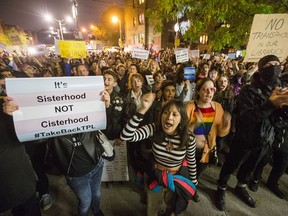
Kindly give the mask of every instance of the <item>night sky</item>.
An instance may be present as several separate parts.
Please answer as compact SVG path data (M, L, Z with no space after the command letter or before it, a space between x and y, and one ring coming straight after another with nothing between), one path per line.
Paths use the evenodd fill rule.
M60 20L64 19L68 15L72 17L72 0L0 0L0 19L6 24L17 25L22 28L26 30L36 30L48 28L53 25L45 20L43 15L48 13L56 19ZM123 7L124 0L77 0L78 4L79 28L83 27L88 28L93 23L101 22L100 21L103 12L110 6L114 4ZM73 24L70 24L71 26L73 28Z

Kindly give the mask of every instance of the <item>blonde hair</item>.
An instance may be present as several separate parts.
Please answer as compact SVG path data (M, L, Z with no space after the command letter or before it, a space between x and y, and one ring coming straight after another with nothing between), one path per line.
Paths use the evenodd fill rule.
M130 73L129 77L128 78L128 90L132 89L132 78L134 77L140 79L141 82L144 83L144 79L142 75L138 73Z
M156 68L155 72L159 70L160 70L160 68L159 64L156 60L152 59L150 59L147 65L147 68L149 71L152 64L153 63L155 62L156 64Z

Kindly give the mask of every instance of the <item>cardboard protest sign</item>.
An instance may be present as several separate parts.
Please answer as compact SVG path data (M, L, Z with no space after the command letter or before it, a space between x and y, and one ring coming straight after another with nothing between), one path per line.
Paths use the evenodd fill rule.
M180 63L187 62L189 59L188 53L188 49L181 49L179 50L175 50L176 62L176 63Z
M70 77L38 78L12 78L6 79L7 94L14 99L15 103L19 105L20 109L13 113L14 124L17 136L21 142L25 141L34 140L63 135L77 133L106 129L106 111L104 102L100 98L100 93L104 88L103 76L96 76L94 77Z
M147 50L137 48L133 48L132 53L132 58L142 59L147 60L149 57L149 51Z
M288 36L287 30L288 28L288 14L256 14L254 17L247 47L247 50L244 61L247 62L258 62L258 60L264 56L274 54L272 55L276 55L282 62L287 56L288 50L288 42L287 44Z
M58 40L58 44L60 52L60 56L63 58L86 58L86 46L84 41L74 41L62 40Z
M101 180L102 182L119 181L129 181L128 161L127 158L127 146L126 141L122 142L124 143L118 146L114 146L115 140L109 140L115 151L116 156L114 160L112 161L105 161Z

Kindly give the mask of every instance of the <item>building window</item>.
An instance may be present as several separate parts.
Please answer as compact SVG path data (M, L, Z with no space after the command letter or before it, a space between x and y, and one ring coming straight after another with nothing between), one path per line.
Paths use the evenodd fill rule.
M138 21L139 25L143 25L144 23L144 18L145 20L144 13L142 13L138 15Z
M138 42L138 36L139 35L135 34L133 36L133 44L137 44Z
M146 0L139 0L139 5L143 4L145 1Z
M145 38L144 33L140 33L139 35L138 33L138 43L140 44L144 44L144 36Z
M133 6L134 9L137 5L137 0L132 0Z
M133 27L136 27L137 23L137 17L133 17Z

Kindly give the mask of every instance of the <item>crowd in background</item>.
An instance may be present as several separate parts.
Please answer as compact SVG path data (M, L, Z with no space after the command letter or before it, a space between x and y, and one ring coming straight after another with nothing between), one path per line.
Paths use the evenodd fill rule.
M161 154L166 150L154 144L164 142L167 152L173 151L179 144L178 139L166 133L165 137L156 137L153 131L157 129L158 122L165 114L165 109L171 109L175 106L185 107L187 122L187 127L192 134L183 135L192 137L188 143L186 159L187 165L186 175L196 186L201 179L201 175L210 164L223 166L217 183L218 187L215 203L219 210L225 210L225 191L229 177L246 155L246 167L237 176L238 181L236 191L241 199L251 207L255 207L255 202L246 190L246 183L254 192L258 189L263 169L273 156L281 160L274 160L275 168L282 166L277 170L273 169L269 178L269 189L280 198L286 197L278 187L278 181L288 167L288 149L287 132L284 128L288 126L288 116L285 106L280 112L277 108L285 102L275 102L274 91L276 80L271 88L265 92L270 83L266 80L277 76L280 80L278 87L285 89L288 79L288 61L280 62L277 57L271 57L263 60L262 64L243 61L243 57L231 59L224 55L212 55L208 58L198 57L190 57L189 61L184 63L177 63L175 57L174 50L166 49L150 55L147 60L132 58L131 53L119 52L113 52L87 53L87 57L79 59L61 57L52 53L45 56L24 56L16 53L0 52L0 73L1 97L5 96L5 78L20 77L50 77L73 76L103 76L105 89L110 95L110 106L106 107L110 116L107 120L107 128L103 132L109 140L116 140L118 146L123 140L127 140L127 154L129 164L133 170L134 178L137 184L142 185L146 178L155 177L155 173L151 174L149 169L152 151L157 169L167 171L162 165L174 167L177 160L178 171L186 151L172 156L174 162L161 158ZM249 118L240 112L250 106L254 108L261 105L263 110L269 105L263 106L267 101L271 101L270 112L262 113L262 117L275 116L283 121L282 125L275 119L275 139L265 146L257 147L257 151L249 146L240 154L237 148L230 152L231 144L247 142L237 138L242 124L241 118ZM26 150L32 161L33 167L38 176L38 180L44 182L44 186L36 188L40 194L40 203L43 210L51 207L52 199L49 193L49 184L44 172L45 168L46 143L41 145L37 144L25 144ZM247 102L243 99L246 86L257 86L256 82L258 78L255 74L267 74L264 70L269 62L276 62L277 73L272 76L264 75L259 78L262 99ZM135 131L139 128L156 124L155 128L146 129L145 139L132 139L131 129L126 126L139 124ZM171 202L166 204L169 208L162 210L162 215L168 215L180 213L187 208L188 203L183 202L173 206ZM196 71L195 77L190 80L185 79L184 72L186 67L194 67ZM223 158L219 158L219 153L225 156L230 154L234 156L228 156L228 161L238 159L235 165L228 164ZM184 118L181 113L181 126L177 126L178 133L182 133ZM147 209L148 215L155 215L160 210ZM195 202L199 202L200 198L197 192L191 197ZM162 123L168 128L173 127L172 123ZM144 99L150 104L143 108ZM172 103L176 99L184 104ZM262 123L263 119L259 117L258 121ZM35 156L35 151L42 153ZM152 92L155 97L148 96ZM248 158L259 159L254 161ZM152 76L154 81L148 79ZM174 173L174 169L168 171ZM167 107L169 100L171 104Z

